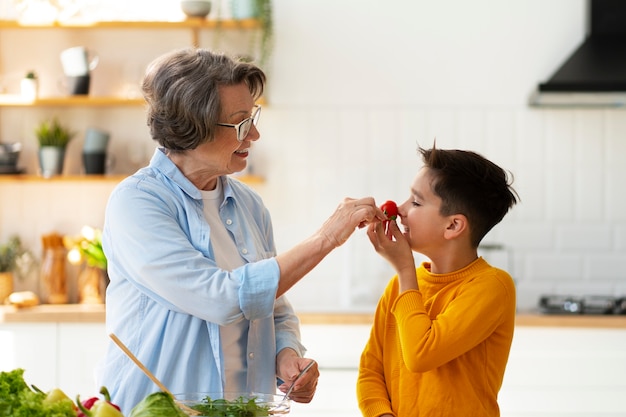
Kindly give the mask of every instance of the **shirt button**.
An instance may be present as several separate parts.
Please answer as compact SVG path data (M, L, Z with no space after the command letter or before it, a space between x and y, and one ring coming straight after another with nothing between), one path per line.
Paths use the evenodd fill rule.
M249 253L248 252L248 250L244 248L243 250L242 248L242 253L245 254Z
M249 352L249 357L250 359L254 359L254 354L252 351L250 354Z
M232 225L232 223L233 223L231 219L227 219L226 222L227 225Z

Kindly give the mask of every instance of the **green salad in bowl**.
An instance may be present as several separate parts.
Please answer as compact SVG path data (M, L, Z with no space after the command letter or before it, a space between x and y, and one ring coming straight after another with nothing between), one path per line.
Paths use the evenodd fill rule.
M196 393L178 394L174 395L177 402L199 412L201 416L210 417L249 417L280 416L287 415L290 410L290 399L284 400L284 395L274 394L252 393L227 393Z

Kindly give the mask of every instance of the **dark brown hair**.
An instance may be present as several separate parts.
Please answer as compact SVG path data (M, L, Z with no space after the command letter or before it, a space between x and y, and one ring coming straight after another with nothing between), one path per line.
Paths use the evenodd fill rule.
M512 187L512 176L495 164L475 152L462 150L449 150L437 149L434 145L432 149L418 148L426 167L430 169L433 176L431 187L434 193L442 199L442 203L440 213L445 216L455 214L462 214L467 217L470 228L471 242L476 248L488 232L503 219L505 215L520 198Z
M222 111L218 87L246 83L254 100L258 99L263 94L266 78L262 70L253 64L235 60L225 55L198 48L185 48L170 52L159 57L149 65L142 83L143 95L148 104L147 121L152 138L168 150L175 151L194 149L199 145L213 140L216 126Z

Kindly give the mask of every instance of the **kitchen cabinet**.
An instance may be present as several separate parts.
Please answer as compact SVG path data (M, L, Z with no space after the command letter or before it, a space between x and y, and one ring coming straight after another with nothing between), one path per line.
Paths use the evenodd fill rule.
M27 383L35 385L45 391L58 387L72 397L78 394L85 399L98 393L94 378L95 365L104 355L107 338L104 324L82 323L25 323L17 325L0 325L0 371L8 371L18 368L25 369L24 377Z
M521 316L519 320L528 324L516 326L514 339L502 388L499 397L502 417L570 417L574 416L615 417L626 417L626 404L623 400L623 394L626 390L626 382L623 377L626 372L626 328L623 317L582 317L582 328L575 324L580 317ZM356 397L356 384L360 354L369 336L370 326L361 324L302 325L302 340L309 350L306 355L319 361L320 377L316 396L310 404L293 404L292 415L301 416L360 417ZM552 326L559 321L565 326Z
M626 404L622 398L626 388L626 349L626 316L549 316L519 314L511 353L499 399L502 417L588 417L626 417ZM27 380L44 388L58 386L71 393L93 394L93 369L103 354L108 340L104 324L104 306L67 305L63 306L40 306L32 309L16 310L0 306L0 370L8 370L23 366ZM356 399L356 384L360 355L370 333L371 314L309 314L300 314L302 339L308 350L306 356L318 361L320 376L316 396L310 404L293 403L291 415L297 416L360 417Z
M25 369L24 377L28 383L34 384L44 390L53 388L57 381L57 346L55 342L56 338L56 326L49 323L22 323L18 324L0 324L0 371L8 371L18 368Z

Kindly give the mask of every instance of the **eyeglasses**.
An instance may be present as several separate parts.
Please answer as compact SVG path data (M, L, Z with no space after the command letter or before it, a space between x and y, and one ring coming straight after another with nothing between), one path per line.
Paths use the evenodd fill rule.
M253 124L256 126L260 115L261 105L255 105L251 115L251 117L245 119L239 123L235 124L217 123L218 126L232 127L236 129L237 133L237 139L239 142L243 142L249 133L250 129Z

